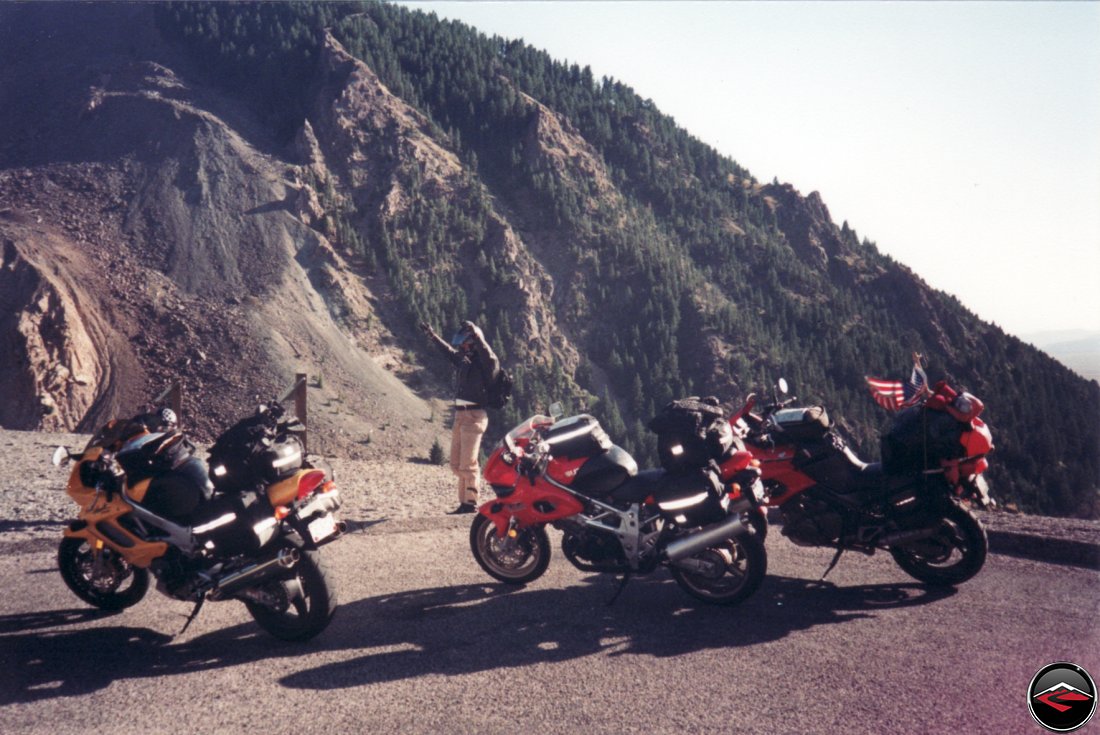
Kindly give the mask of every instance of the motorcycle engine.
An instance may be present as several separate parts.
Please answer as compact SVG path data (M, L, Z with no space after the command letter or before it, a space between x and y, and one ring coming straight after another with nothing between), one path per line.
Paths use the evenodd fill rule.
M842 515L827 503L804 495L784 505L781 510L783 521L782 534L790 539L793 543L804 546L812 546L831 545L840 537L843 527Z
M609 534L591 531L580 526L563 528L562 549L563 553L572 564L582 571L603 572L617 572L626 568L627 562L620 543L617 538Z
M170 546L165 555L152 563L151 568L157 581L156 586L161 593L174 599L185 600L197 599L201 594L196 588L196 583L200 581L195 572L195 562L185 556L178 548Z

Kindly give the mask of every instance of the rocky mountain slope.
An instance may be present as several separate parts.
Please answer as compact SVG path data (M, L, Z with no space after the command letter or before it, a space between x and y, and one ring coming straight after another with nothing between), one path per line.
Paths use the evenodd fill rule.
M971 314L831 218L821 197L778 182L764 184L689 136L625 86L550 60L516 42L483 38L463 26L380 4L29 4L0 5L0 270L0 381L9 388L0 416L3 428L86 431L115 414L134 410L175 380L183 386L186 424L204 440L303 373L311 375L310 426L320 450L349 457L423 456L444 430L448 369L414 327L422 319L445 331L466 317L478 319L517 379L515 404L494 418L494 432L556 398L598 415L618 441L644 456L651 443L643 424L664 401L694 392L736 398L786 374L805 399L826 402L847 434L872 455L883 418L865 396L863 374L904 375L912 350L929 356L932 379L945 376L984 396L999 444L993 480L1024 507L1069 515L1096 511L1100 389ZM1063 434L1056 443L1034 428L1056 420Z
M76 6L77 17L55 28L49 13L8 11L10 35L24 39L5 54L1 87L4 128L24 133L7 138L0 170L0 236L3 247L2 296L3 382L13 388L0 411L0 423L9 428L89 429L120 412L133 411L175 380L183 386L185 423L203 439L285 387L298 371L314 377L310 428L331 452L425 452L441 429L442 414L412 388L395 375L421 372L389 335L354 327L373 318L376 300L367 283L342 279L343 263L321 230L316 198L300 181L310 168L269 153L274 145L233 101L185 80L187 64L153 38L150 7Z

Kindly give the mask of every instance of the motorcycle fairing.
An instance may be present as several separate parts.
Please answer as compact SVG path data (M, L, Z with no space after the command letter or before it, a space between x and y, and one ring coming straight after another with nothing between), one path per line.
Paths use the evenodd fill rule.
M84 539L94 551L106 546L117 552L133 567L148 568L153 561L161 557L167 552L168 544L161 541L145 541L119 523L119 518L133 512L133 507L118 495L109 500L82 508L79 516L80 520L65 529L63 535L67 537Z
M544 524L580 513L585 509L583 503L572 495L565 491L545 482L532 483L530 478L524 477L516 485L515 490L508 497L486 502L479 508L479 512L493 522L498 536L504 537L512 523L518 528Z

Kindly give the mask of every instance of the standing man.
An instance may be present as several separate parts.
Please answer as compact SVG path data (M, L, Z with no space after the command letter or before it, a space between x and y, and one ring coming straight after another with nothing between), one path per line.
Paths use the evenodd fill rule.
M485 409L488 396L488 388L499 369L499 360L486 341L482 330L472 322L466 320L448 345L425 321L419 326L449 359L455 367L455 383L454 416L449 466L458 478L458 507L451 514L475 513L480 483L479 452L482 437L488 426L488 416Z

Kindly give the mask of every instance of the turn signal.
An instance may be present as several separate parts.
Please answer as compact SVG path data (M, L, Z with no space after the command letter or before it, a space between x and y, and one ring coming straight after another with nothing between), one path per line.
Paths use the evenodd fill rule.
M509 537L510 538L514 539L518 536L518 532L514 529L509 529L507 533Z
M324 494L332 491L336 489L335 483L332 481L328 481L322 486L321 490Z
M290 513L290 509L286 506L281 505L275 507L274 514L275 520L281 521L285 519Z
M755 468L760 468L761 464L760 460L755 458L750 461L749 465Z

